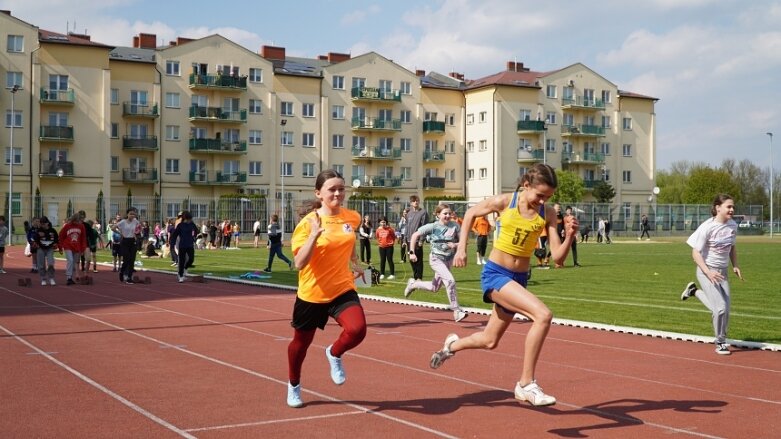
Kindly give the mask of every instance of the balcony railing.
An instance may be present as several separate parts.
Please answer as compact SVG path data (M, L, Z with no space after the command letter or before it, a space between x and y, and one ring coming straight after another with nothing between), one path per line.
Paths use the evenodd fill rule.
M385 148L377 146L375 147L369 147L365 148L357 147L352 147L352 156L354 160L358 160L362 159L369 160L400 160L402 153L401 148Z
M593 190L596 185L603 180L591 180L585 179L583 180L585 189L589 190Z
M423 122L423 134L443 134L445 131L445 122L441 121L433 121L429 120Z
M368 175L353 175L353 177L350 181L358 180L361 181L361 187L378 189L387 188L398 188L402 186L402 177L398 176Z
M137 169L129 168L123 168L122 173L122 181L126 183L154 183L158 182L158 172L156 168Z
M445 177L423 177L423 189L445 189Z
M67 105L74 104L75 100L75 93L73 89L62 90L52 89L46 89L42 87L40 90L40 103L63 104Z
M517 123L517 131L519 134L526 133L540 133L546 130L546 125L545 121L531 120L519 120Z
M135 150L142 150L155 151L159 149L158 143L157 136L152 135L142 136L126 136L128 135L124 136L123 135L122 146L124 149Z
M351 96L353 101L378 101L401 102L401 95L399 90L388 90L372 87L353 87L351 90Z
M39 140L44 141L74 142L74 130L73 126L42 125L40 128L40 135Z
M40 167L39 176L44 177L74 177L74 165L72 161L40 160Z
M562 163L579 164L600 164L604 163L604 155L600 153L588 153L562 152Z
M517 163L533 163L540 162L544 161L545 153L543 149L540 148L529 151L524 149L519 150L517 156Z
M123 102L123 116L138 117L142 117L155 118L159 116L158 106L156 103L150 104L143 104L128 102Z
M191 121L199 120L204 121L235 123L247 123L247 110L245 109L234 111L226 111L219 107L209 107L191 106L189 110L189 117Z
M224 89L247 90L247 76L215 75L209 75L189 74L189 87L194 89L205 88L219 88Z
M384 131L401 131L401 120L399 119L385 120L374 117L369 117L365 118L352 118L352 129L355 130Z
M561 136L578 137L605 137L605 128L600 126L594 125L579 124L577 125L562 125L561 131Z
M562 98L562 109L577 108L582 109L605 110L605 104L603 100L591 98L589 99L583 96L576 96L569 98Z
M233 141L217 138L200 138L198 139L189 139L189 151L192 153L205 153L228 154L247 154L247 141Z
M190 171L189 176L189 180L190 184L199 185L244 185L247 180L247 172L232 172L228 173L221 171Z
M445 151L429 150L423 150L423 160L426 162L434 161L435 162L445 162Z

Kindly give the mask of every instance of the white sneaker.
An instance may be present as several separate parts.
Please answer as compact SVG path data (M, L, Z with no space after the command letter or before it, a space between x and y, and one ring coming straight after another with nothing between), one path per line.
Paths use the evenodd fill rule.
M381 280L385 279L385 275L383 274L380 275L380 280Z
M330 352L332 345L329 345L325 350L326 356L330 366L330 374L333 382L337 385L342 385L346 379L346 375L342 363L342 359L339 357L334 357Z
M404 293L404 298L408 298L415 289L413 286L415 279L409 279L405 288Z
M532 406L546 406L556 404L556 398L550 395L546 395L535 381L533 381L526 386L522 387L520 383L516 383L514 394L517 400L529 402Z
M42 286L46 286L47 284L46 280L42 280L41 283Z
M394 275L390 275L386 278L389 280L394 280L395 278L395 276Z
M178 281L179 283L183 283L184 281L184 277L182 276L178 276Z
M693 282L689 282L686 286L681 295L681 300L684 301L691 297L695 296L696 290L697 292L696 284Z
M295 408L299 408L303 406L303 402L300 395L301 391L301 385L293 386L289 383L288 384L287 399L287 403L289 407Z
M56 284L55 280L53 278L49 280L49 285L51 286L55 286Z
M467 312L466 312L461 309L457 309L453 311L454 322L459 322L462 320L467 316Z
M436 369L440 367L446 360L455 355L455 353L451 352L450 348L452 344L460 338L456 334L450 333L446 338L444 344L443 349L434 353L431 358L430 362L430 366L432 369Z

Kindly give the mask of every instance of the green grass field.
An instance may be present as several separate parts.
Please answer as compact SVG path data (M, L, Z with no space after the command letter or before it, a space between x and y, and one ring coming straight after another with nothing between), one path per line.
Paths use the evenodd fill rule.
M618 240L609 245L592 243L578 244L580 268L573 267L571 254L564 269L534 269L528 288L551 308L555 317L582 321L710 336L712 332L710 312L695 298L681 303L680 294L687 282L694 280L695 266L683 238L659 238L652 241ZM745 282L731 275L732 302L729 338L781 344L781 290L776 262L781 254L781 246L765 237L738 237L739 262ZM197 250L193 273L229 277L264 269L269 255L264 245L259 248L243 247L237 250ZM480 291L480 267L474 261L474 245L469 245L469 267L453 270L458 284L459 300L462 306L487 308ZM361 291L368 294L402 298L407 278L411 272L409 264L399 263L400 251L395 247L396 279ZM296 286L297 275L282 262L275 259L271 278L263 281ZM447 304L444 289L435 294L418 290L410 299ZM153 259L140 259L146 268L174 271L169 260ZM379 269L378 247L373 246L372 263ZM110 252L99 251L99 261L110 261ZM430 280L432 273L427 264L423 276ZM291 258L290 247L282 249Z

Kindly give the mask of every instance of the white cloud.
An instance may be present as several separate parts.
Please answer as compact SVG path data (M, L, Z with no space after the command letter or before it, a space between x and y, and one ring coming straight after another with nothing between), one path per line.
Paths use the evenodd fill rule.
M343 25L355 25L363 22L372 16L379 14L382 11L378 5L371 5L365 9L358 9L352 10L341 18L340 23Z

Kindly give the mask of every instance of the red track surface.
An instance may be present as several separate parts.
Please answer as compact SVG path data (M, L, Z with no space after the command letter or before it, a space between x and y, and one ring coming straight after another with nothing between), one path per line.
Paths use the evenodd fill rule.
M551 328L538 368L538 382L560 401L553 407L537 408L513 400L512 389L520 373L523 340L529 324L515 323L495 351L463 351L436 371L428 367L429 358L450 331L464 336L482 327L488 317L473 315L455 325L448 311L363 300L370 329L364 343L344 356L348 380L342 387L331 383L323 350L335 339L340 328L332 322L315 339L303 369L304 408L291 410L285 403L287 372L286 347L292 333L289 324L294 294L287 292L218 281L178 284L174 276L152 273L152 285L120 285L114 272L97 273L94 286L65 286L61 260L57 287L41 287L38 276L28 273L29 261L17 246L6 250L6 274L0 275L0 427L1 437L135 437L264 437L574 437L657 438L673 434L683 437L778 437L781 430L781 355L775 352L744 350L727 357L716 355L710 345L560 326ZM32 277L33 287L18 287L18 278Z

